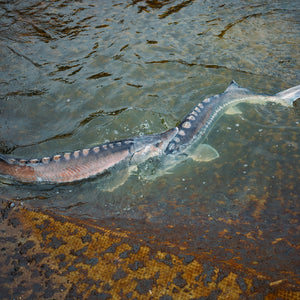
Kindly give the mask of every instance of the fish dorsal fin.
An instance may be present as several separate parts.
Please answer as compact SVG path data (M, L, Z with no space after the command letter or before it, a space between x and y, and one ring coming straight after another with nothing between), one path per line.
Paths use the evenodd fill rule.
M229 85L225 91L225 92L232 91L242 88L233 80Z

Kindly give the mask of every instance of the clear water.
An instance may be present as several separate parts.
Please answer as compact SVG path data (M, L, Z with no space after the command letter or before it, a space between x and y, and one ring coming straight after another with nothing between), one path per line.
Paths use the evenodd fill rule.
M33 158L90 147L108 141L134 136L161 132L175 126L195 105L206 97L223 92L232 79L255 92L271 94L299 84L300 40L299 10L297 1L253 1L233 1L11 1L0 3L0 152L16 157ZM151 181L143 180L134 175L123 185L111 193L103 191L103 186L108 179L103 176L67 185L24 185L0 179L0 199L17 201L71 215L99 220L113 217L122 220L142 220L158 226L169 224L198 224L199 220L225 218L245 220L251 219L255 227L267 211L272 216L280 215L287 232L291 229L289 220L295 218L290 212L299 210L300 187L296 182L300 179L299 152L300 131L299 106L289 109L276 105L258 106L260 105L240 105L243 115L222 117L210 133L206 141L220 152L220 158L212 162L198 163L189 160L181 164L170 173Z

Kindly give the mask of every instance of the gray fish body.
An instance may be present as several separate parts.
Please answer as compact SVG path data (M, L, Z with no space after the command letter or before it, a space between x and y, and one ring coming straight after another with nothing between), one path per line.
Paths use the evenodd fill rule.
M24 182L38 182L57 183L78 181L84 179L103 173L109 169L123 162L130 162L132 157L136 157L135 161L146 159L153 155L158 155L162 153L161 149L164 145L165 141L169 141L176 133L177 129L173 128L163 133L137 137L102 144L94 147L63 154L59 154L52 157L46 157L39 159L31 159L29 160L10 158L0 155L0 173L10 176L19 181Z
M284 91L272 96L256 94L245 88L240 87L234 80L227 88L224 93L207 98L197 105L182 121L178 126L178 132L168 145L165 151L166 154L173 154L184 151L195 139L201 139L201 137L206 137L215 122L229 109L240 103L252 103L265 104L268 102L274 102L286 106L292 106L294 101L300 98L300 85Z
M0 173L11 177L22 182L46 182L52 183L71 182L91 177L105 172L111 168L123 162L130 164L139 164L150 157L162 155L166 157L172 157L176 154L187 150L193 143L197 139L200 145L191 156L194 159L200 161L208 161L217 158L219 155L217 151L210 146L201 143L201 138L206 137L214 122L229 109L242 102L263 104L270 101L281 104L285 106L292 106L294 101L300 97L300 85L279 93L273 96L255 94L247 89L239 87L235 82L232 82L224 93L207 98L197 105L183 120L178 126L160 134L149 135L131 138L103 144L95 147L43 158L29 160L9 158L0 154Z

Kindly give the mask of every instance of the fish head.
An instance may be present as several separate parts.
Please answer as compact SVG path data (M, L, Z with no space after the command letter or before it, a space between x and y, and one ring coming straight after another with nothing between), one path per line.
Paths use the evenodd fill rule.
M147 136L136 137L134 140L134 144L132 149L133 155L132 159L135 163L139 163L148 159L152 157L160 155L164 153L164 151L169 143L178 132L178 128L176 127L160 134L156 134Z
M156 148L157 146L161 151L165 151L170 141L175 137L178 132L179 129L176 127L160 134L160 142L156 144Z

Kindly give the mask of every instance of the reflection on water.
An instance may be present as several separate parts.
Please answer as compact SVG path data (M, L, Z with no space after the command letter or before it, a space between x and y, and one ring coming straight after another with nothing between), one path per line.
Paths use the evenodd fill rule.
M12 1L1 4L0 91L0 152L23 158L41 157L88 147L104 142L143 134L158 133L175 126L196 103L208 96L222 92L232 79L254 91L272 94L286 88L299 84L299 24L296 17L297 3L279 1L263 4L259 1L248 3L237 1L117 1ZM48 186L25 185L5 182L0 183L1 199L16 200L36 206L49 208L68 214L100 220L111 217L128 220L145 221L162 229L167 224L201 226L203 221L212 223L220 218L239 221L266 229L280 227L281 235L296 239L297 233L294 211L298 208L299 187L296 183L300 175L299 162L299 110L272 106L265 107L242 105L243 115L222 117L206 141L215 147L221 155L220 159L207 163L196 163L188 160L177 167L172 174L167 174L153 181L141 180L138 175L132 175L126 183L112 193L104 192L103 187L115 173L68 185ZM269 233L273 239L276 233Z

